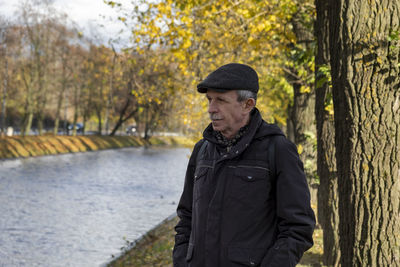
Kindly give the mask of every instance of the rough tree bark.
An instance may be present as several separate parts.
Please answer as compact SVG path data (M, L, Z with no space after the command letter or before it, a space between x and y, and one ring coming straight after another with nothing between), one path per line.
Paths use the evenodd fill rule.
M325 266L338 266L340 259L339 236L339 222L336 166L334 136L334 118L326 109L332 97L332 90L330 86L328 74L320 69L329 65L329 24L328 17L329 3L325 0L315 0L317 16L315 27L315 34L317 42L317 47L315 60L316 66L316 90L315 110L317 133L317 171L320 183L318 190L318 220L323 230L323 249L324 247L323 262Z
M378 267L385 266L400 266L400 116L400 68L399 64L400 50L399 38L400 20L400 1L396 0L330 0L330 58L332 71L333 93L335 120L336 157L337 161L339 197L341 263L343 267L364 266Z

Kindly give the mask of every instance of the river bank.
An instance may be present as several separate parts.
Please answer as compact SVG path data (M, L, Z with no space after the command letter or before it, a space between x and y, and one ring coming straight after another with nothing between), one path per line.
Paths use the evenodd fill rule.
M0 159L8 159L25 157L29 157L70 153L92 151L129 147L156 145L180 145L189 147L193 145L193 141L185 137L176 136L172 137L152 137L148 140L135 136L100 136L96 135L84 136L58 136L47 135L43 136L29 136L23 137L19 136L7 137L0 137Z
M174 226L178 223L178 218L175 216L171 216L149 231L139 239L133 242L128 241L125 247L121 249L121 254L112 256L114 259L104 266L111 267L120 267L124 266L139 267L172 267L172 260L171 256L174 243Z

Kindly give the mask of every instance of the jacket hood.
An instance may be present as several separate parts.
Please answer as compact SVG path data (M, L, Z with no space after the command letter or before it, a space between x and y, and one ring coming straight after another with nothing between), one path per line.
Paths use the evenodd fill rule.
M284 134L280 128L275 124L270 124L266 122L263 120L261 125L258 130L255 134L254 138L258 138L266 136L280 135L284 136Z
M254 138L260 138L268 136L280 135L284 136L284 134L278 126L274 124L267 123L263 120L259 111L256 107L251 113L251 117L248 130L242 138L243 139L250 140ZM210 123L204 131L203 134L203 138L213 143L218 143L213 133L212 123ZM242 140L238 142L241 143Z

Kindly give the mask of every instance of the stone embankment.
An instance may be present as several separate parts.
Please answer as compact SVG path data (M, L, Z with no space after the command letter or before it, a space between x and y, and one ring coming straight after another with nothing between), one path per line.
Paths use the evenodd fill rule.
M152 137L148 141L136 136L101 136L97 135L83 136L58 136L46 135L44 136L30 136L22 137L18 136L8 137L0 137L0 159L8 159L24 157L28 157L50 155L79 152L94 151L104 149L111 149L129 147L157 145L180 145L189 146L193 144L193 141L184 137Z

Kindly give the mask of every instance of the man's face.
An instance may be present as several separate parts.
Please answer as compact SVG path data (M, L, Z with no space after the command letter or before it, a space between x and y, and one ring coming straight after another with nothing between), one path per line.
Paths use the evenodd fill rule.
M208 110L214 131L220 131L225 137L229 138L233 138L240 128L246 125L249 117L248 111L246 112L244 102L238 102L237 98L238 98L236 91L219 92L208 90L206 96L209 102Z

